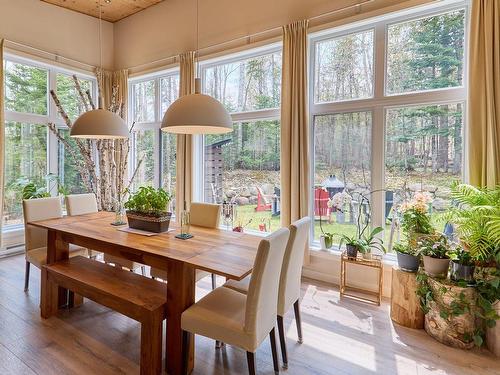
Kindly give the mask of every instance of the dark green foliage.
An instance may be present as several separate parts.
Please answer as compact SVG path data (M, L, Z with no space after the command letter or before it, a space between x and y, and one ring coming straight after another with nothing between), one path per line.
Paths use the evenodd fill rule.
M171 200L171 195L161 188L157 189L150 187L143 187L145 186L139 188L137 192L131 195L127 202L125 203L125 207L127 210L152 216L160 216L166 213L168 205Z
M417 243L418 247L418 252L420 255L429 256L434 258L445 259L449 258L448 253L450 249L447 238L442 234L438 239L431 237L424 237Z

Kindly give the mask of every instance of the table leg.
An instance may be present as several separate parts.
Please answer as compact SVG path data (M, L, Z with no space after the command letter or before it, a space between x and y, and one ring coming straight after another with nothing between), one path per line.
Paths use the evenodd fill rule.
M167 301L166 365L168 375L180 375L183 370L183 360L185 357L183 351L183 336L181 326L181 314L195 302L195 270L179 261L170 261L168 268ZM188 373L191 372L194 366L194 340L191 338L186 348L189 352Z
M47 277L47 273L43 267L42 268L41 299L41 314L42 318L48 318L56 313L58 308L68 304L68 294L67 290L63 288L59 288ZM63 241L57 231L52 230L48 230L47 239L47 264L51 264L63 260L68 259L69 255L69 244Z

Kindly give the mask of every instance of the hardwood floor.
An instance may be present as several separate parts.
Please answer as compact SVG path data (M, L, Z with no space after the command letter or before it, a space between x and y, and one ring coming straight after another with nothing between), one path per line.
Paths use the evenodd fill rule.
M281 372L289 375L402 374L430 374L485 375L500 374L500 359L493 357L488 351L476 349L466 352L444 346L428 336L423 330L412 330L393 325L389 317L389 306L386 301L378 307L346 299L339 301L339 289L316 281L304 280L302 285L304 298L301 305L304 340L303 345L297 344L297 334L291 310L285 318L285 330L288 340L289 369ZM0 259L0 375L39 374L139 374L140 324L130 319L89 301L71 311L61 311L58 316L44 321L40 318L39 303L39 271L33 267L29 293L23 293L24 256ZM247 374L245 351L229 346L215 351L215 342L201 337L196 337L196 365L193 375ZM274 374L269 340L266 340L257 353L257 374ZM209 277L198 283L197 298L210 291L211 284Z

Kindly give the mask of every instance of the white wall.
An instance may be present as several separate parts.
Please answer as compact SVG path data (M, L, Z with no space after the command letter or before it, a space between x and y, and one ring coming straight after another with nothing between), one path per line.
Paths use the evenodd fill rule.
M0 37L20 43L29 45L39 49L95 66L99 66L98 25L98 19L36 0L0 0ZM103 21L102 33L103 37L103 67L108 68L113 68L113 48L114 44L113 35L113 24ZM34 54L34 51L24 50L24 52ZM7 42L7 48L12 48Z

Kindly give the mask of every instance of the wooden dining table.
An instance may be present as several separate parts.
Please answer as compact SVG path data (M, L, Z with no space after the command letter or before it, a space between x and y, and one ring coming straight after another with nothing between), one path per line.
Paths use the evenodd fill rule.
M168 374L175 375L182 373L184 355L189 355L188 368L189 372L194 368L194 340L188 338L188 344L184 346L181 325L181 314L195 302L195 269L203 270L231 279L240 280L251 273L258 244L262 237L243 233L192 226L190 232L195 237L185 240L174 238L180 231L176 223L171 221L172 231L152 236L147 236L121 231L111 224L115 214L106 212L87 214L33 222L27 224L46 229L48 233L47 248L47 265L69 258L69 243L167 271L168 275L167 292L166 355L166 369ZM50 318L42 311L57 311L59 306L49 306L54 301L45 294L44 287L41 296L42 318ZM66 291L60 289L60 295ZM59 304L64 304L61 298Z

